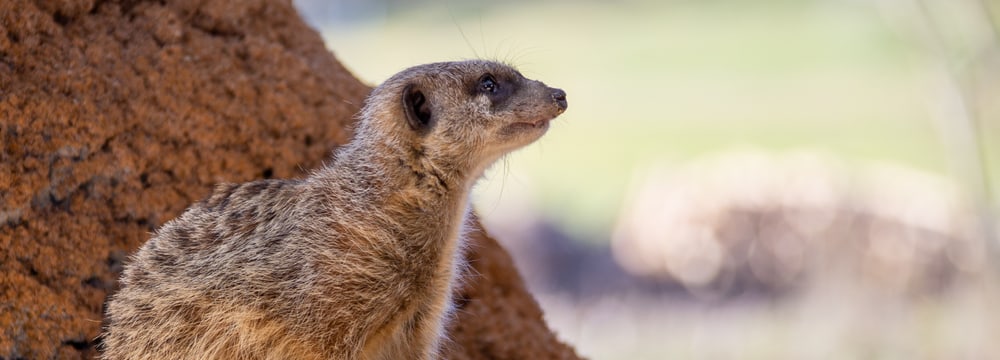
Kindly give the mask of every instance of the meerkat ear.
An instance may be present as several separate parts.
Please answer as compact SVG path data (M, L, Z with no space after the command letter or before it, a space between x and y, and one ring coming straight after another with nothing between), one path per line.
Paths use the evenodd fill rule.
M409 84L404 89L402 99L404 111L408 122L413 130L425 130L430 126L431 116L431 110L426 98L422 92L413 84Z

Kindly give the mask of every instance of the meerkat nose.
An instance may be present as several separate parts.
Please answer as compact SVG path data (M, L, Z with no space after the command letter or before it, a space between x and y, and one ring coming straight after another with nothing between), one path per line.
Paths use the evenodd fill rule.
M551 94L552 98L560 109L565 110L568 105L566 98L566 94L563 90L559 89L553 89Z

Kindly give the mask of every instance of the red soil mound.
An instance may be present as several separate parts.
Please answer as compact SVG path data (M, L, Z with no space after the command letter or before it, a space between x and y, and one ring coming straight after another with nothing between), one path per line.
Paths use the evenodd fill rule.
M318 165L333 148L350 138L347 129L369 88L350 75L324 47L320 37L303 23L288 1L238 0L115 1L87 0L0 0L0 358L85 358L95 355L93 339L99 334L104 300L114 291L123 260L147 239L150 232L208 193L214 184L272 177L295 177ZM463 309L455 326L452 359L576 358L572 350L555 339L542 320L540 310L524 288L507 254L486 236L476 236L471 256L479 275L460 291Z

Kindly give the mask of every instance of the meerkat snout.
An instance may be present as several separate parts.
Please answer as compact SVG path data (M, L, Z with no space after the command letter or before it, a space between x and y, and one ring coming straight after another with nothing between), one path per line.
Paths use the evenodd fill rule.
M209 196L160 228L124 267L120 291L109 300L102 359L435 359L446 340L445 327L452 311L452 291L466 265L462 252L470 216L469 191L488 166L505 154L539 139L567 106L565 92L526 78L512 67L495 62L474 60L420 65L398 73L373 90L365 102L351 141L335 151L330 162L301 180L259 180L243 184L222 184Z
M563 90L554 88L552 90L552 98L556 103L559 108L563 111L567 110L568 104L566 98L566 94Z

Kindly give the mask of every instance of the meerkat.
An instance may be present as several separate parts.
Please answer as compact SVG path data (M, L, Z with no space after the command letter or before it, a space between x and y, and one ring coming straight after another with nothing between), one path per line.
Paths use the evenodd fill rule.
M130 259L121 278L121 289L109 300L101 357L106 359L437 359L452 305L451 294L461 276L463 235L470 214L469 195L471 187L489 166L505 154L535 141L548 131L550 121L567 110L566 92L526 78L510 66L490 61L472 60L429 64L409 68L389 78L369 95L361 112L352 141L335 150L329 163L300 180L260 180L247 183L218 185L212 194L162 226Z

